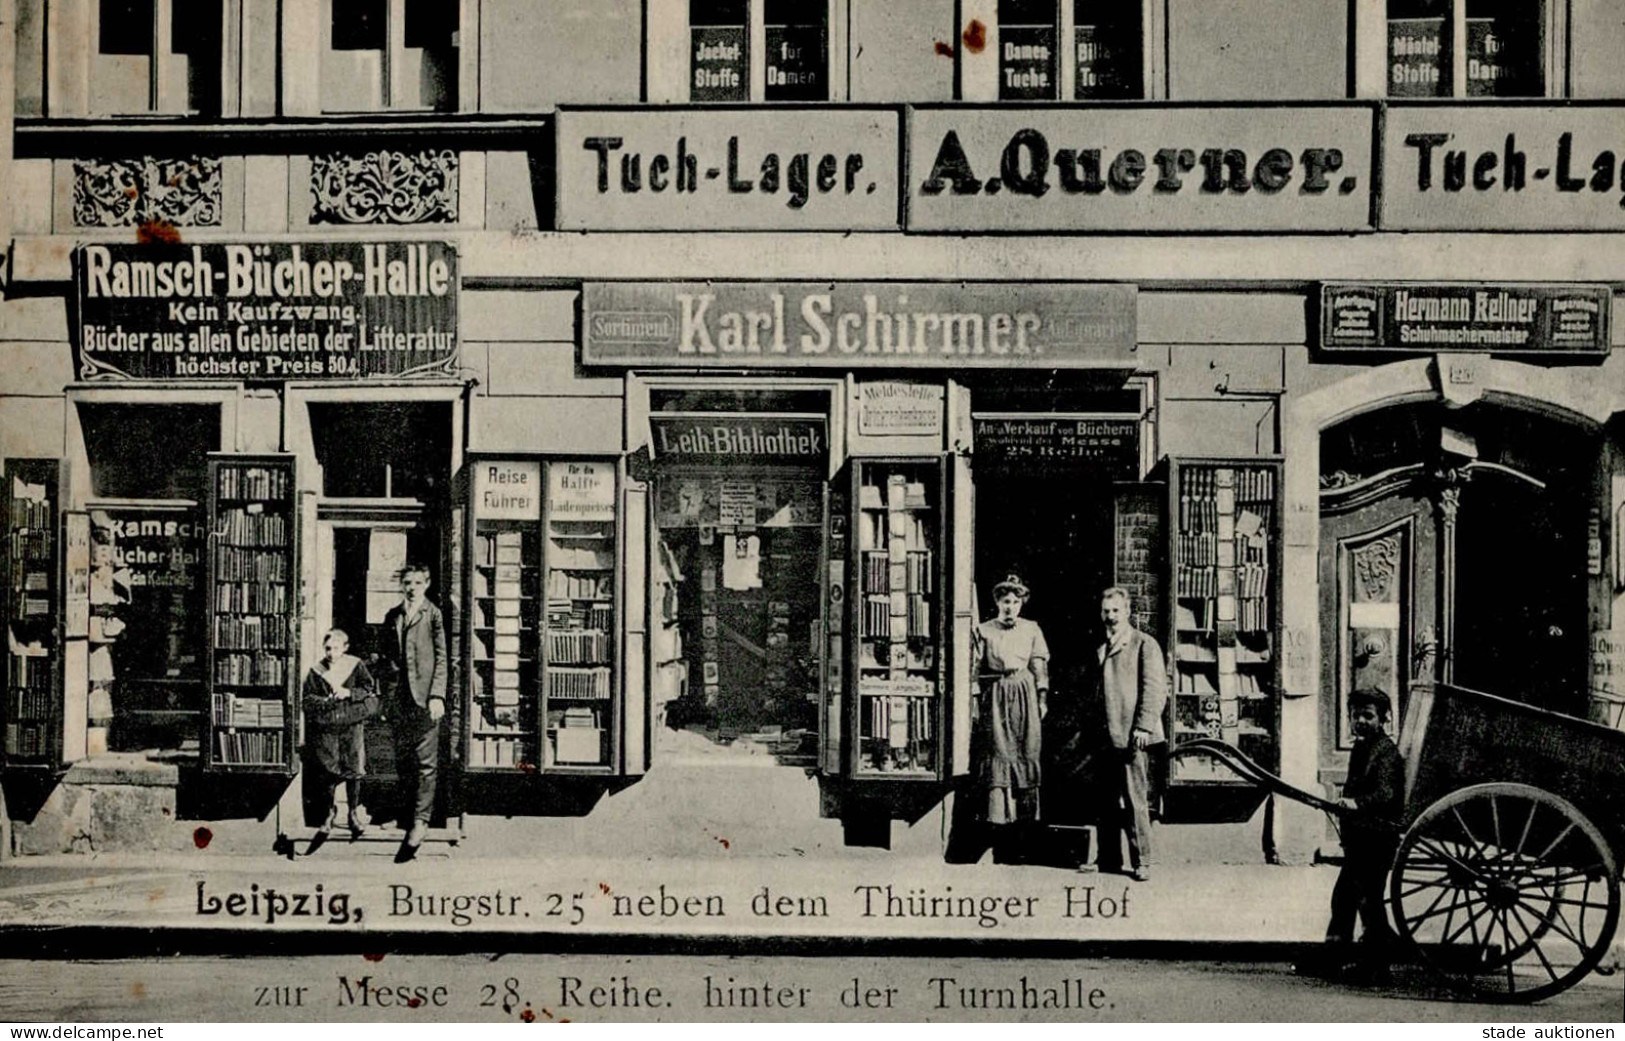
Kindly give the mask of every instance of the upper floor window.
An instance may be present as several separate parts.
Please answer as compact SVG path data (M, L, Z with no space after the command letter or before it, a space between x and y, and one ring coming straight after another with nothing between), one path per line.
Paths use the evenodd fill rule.
M1542 0L1387 0L1387 95L1393 97L1544 97L1547 81L1544 58L1547 29Z
M91 26L92 52L88 80L90 113L98 115L161 114L219 115L221 111L223 10L222 0L97 0L91 9L95 23Z
M1132 99L1145 96L1145 11L1142 4L1110 0L996 0L997 101L1016 101ZM992 100L977 89L978 77L973 73L965 77L966 100ZM977 55L962 53L962 60L978 61Z
M653 102L819 102L844 98L844 80L831 75L844 59L845 0L687 0L683 3L651 3L648 7L648 97Z
M459 4L450 0L322 0L322 22L325 32L321 60L321 108L328 112L359 112L385 110L449 111L458 108L459 44Z

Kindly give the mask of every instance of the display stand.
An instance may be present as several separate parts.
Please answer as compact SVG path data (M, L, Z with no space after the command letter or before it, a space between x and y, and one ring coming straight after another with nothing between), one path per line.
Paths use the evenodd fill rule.
M215 455L209 460L209 576L208 705L202 743L205 770L292 774L299 707L297 697L297 521L294 462L291 456Z
M1169 466L1170 577L1172 688L1167 719L1171 748L1195 738L1216 738L1235 746L1270 771L1279 769L1279 616L1281 473L1279 462L1251 460L1173 459ZM1207 758L1193 755L1169 763L1168 786L1233 786L1246 784Z
M4 716L5 738L3 764L6 769L51 770L62 763L61 612L58 573L58 536L60 525L59 462L45 459L7 459L3 467L7 499L7 544L4 568L5 613L8 638Z
M934 779L944 776L943 704L946 688L946 663L943 651L943 590L946 586L942 548L944 475L940 460L855 460L852 465L851 609L852 656L849 671L856 692L852 701L850 770L856 776Z

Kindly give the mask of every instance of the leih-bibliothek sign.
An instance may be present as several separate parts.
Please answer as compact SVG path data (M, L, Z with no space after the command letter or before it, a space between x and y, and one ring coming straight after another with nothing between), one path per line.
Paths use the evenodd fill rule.
M79 321L73 339L77 377L89 381L128 379L276 381L314 379L400 378L454 374L457 355L457 264L454 249L445 242L316 243L81 245L74 258Z

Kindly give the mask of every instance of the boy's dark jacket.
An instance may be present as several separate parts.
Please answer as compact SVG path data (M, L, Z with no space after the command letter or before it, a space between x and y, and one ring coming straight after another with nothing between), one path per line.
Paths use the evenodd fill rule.
M1393 740L1384 732L1367 740L1356 742L1349 761L1349 772L1343 788L1343 796L1354 801L1358 809L1344 812L1342 829L1345 849L1353 842L1394 843L1400 834L1404 808L1404 772L1403 763Z

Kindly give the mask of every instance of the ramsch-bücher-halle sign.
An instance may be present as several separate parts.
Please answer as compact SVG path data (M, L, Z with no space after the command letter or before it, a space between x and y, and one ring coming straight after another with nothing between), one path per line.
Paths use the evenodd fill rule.
M86 381L127 379L280 381L292 379L399 378L454 373L457 355L457 257L447 242L358 242L155 244L89 244L74 253L78 320L73 340L77 377Z

